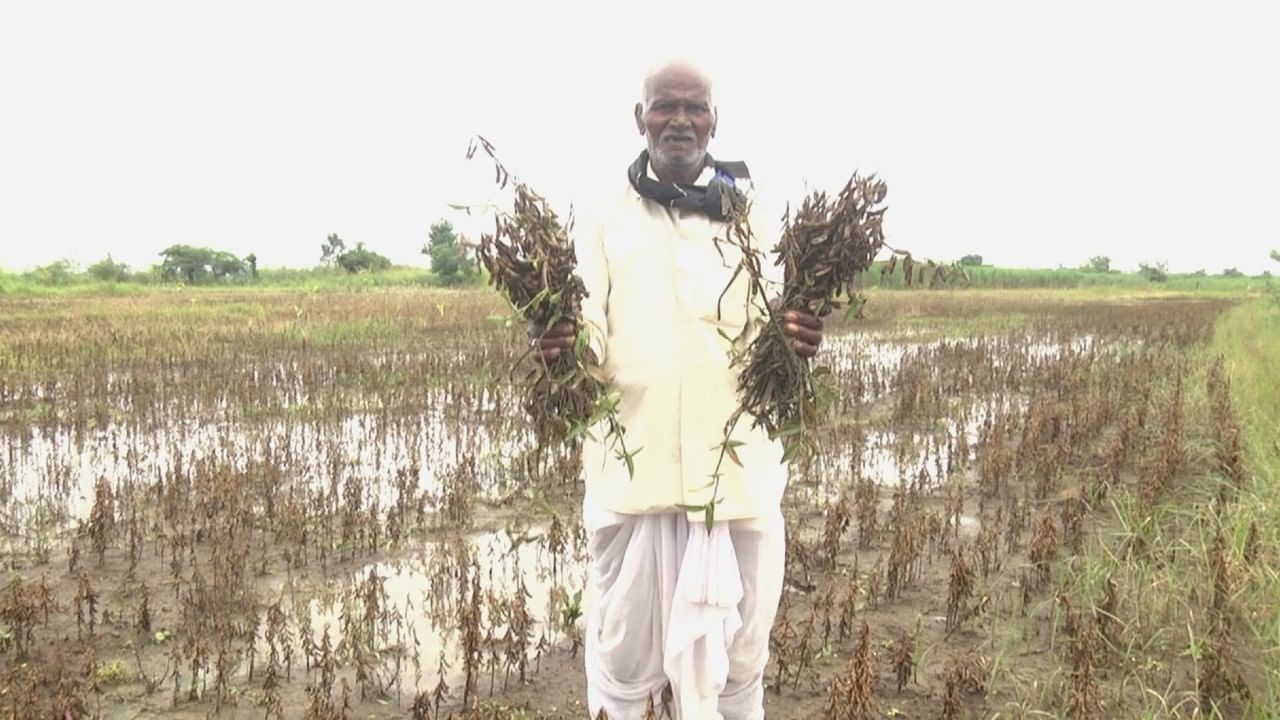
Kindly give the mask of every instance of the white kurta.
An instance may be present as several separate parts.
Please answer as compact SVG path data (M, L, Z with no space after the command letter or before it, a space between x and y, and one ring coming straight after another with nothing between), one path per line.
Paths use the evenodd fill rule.
M711 501L718 461L720 477L715 517L726 520L757 517L777 507L787 479L780 446L744 414L732 435L741 467L728 457L719 460L726 422L738 406L737 370L729 367L730 343L757 314L748 301L745 273L725 292L739 258L734 247L714 241L725 236L725 225L695 213L670 209L643 198L626 182L621 192L603 203L592 222L579 226L575 241L579 271L589 294L582 310L593 348L621 395L619 414L628 450L636 451L633 476L597 427L596 438L585 443L583 457L588 490L604 508L620 513L649 513L675 510L679 505L698 506ZM770 257L778 234L756 208L751 219L758 247ZM782 271L769 262L764 267L777 291ZM690 520L701 519L702 513L690 512ZM709 168L699 182L710 178Z
M783 584L785 541L780 502L786 479L780 444L771 440L744 415L733 433L742 467L727 459L721 464L715 527L708 533L702 512L682 512L678 506L708 503L726 422L738 407L737 370L729 366L730 342L756 314L748 303L745 275L724 293L738 259L733 247L714 243L726 227L697 214L671 210L640 197L628 183L577 236L578 271L590 294L582 309L592 346L621 394L620 417L629 451L637 450L634 478L599 434L584 444L584 520L598 593L587 615L585 658L590 712L604 711L614 720L640 719L647 703L671 684L676 716L682 720L756 720L763 717L763 675L768 657L768 640ZM757 210L751 219L760 250L770 251L776 239ZM770 258L765 268L778 290L781 274Z

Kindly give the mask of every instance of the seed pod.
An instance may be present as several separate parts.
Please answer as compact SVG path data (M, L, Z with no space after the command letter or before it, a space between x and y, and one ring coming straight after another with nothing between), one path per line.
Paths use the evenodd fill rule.
M545 199L518 180L514 185L513 212L498 214L493 232L482 235L477 252L479 261L489 273L490 283L502 293L525 321L547 330L562 321L570 321L580 329L573 351L563 353L550 365L538 362L525 376L525 411L530 415L538 443L578 440L595 423L604 419L608 425L606 436L615 438L621 448L619 455L631 470L633 453L628 454L621 438L624 431L616 416L617 396L609 392L608 382L588 348L586 329L581 319L582 301L588 296L584 282L576 273L577 257L569 234L573 218L563 224ZM482 138L476 139L495 164L498 185L505 187L511 177L495 156L492 145ZM468 151L468 158L475 154L475 144Z

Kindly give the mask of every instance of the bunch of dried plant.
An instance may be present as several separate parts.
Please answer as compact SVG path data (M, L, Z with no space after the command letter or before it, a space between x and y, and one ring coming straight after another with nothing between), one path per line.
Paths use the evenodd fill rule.
M848 302L851 313L860 310L862 300L856 286L859 275L867 270L884 245L882 223L887 185L873 176L861 178L855 174L836 197L814 191L793 213L789 207L784 217L781 238L773 250L775 262L783 266L783 286L780 297L767 297L763 255L750 230L747 206L734 208L725 241L739 249L742 259L730 283L745 271L762 316L756 321L751 341L732 358L739 371L740 408L727 427L731 428L743 411L751 414L754 426L763 427L774 437L782 439L787 460L811 446L812 434L825 410L837 396L827 368L811 368L808 361L797 354L784 330L785 312L798 309L822 318Z
M513 210L496 214L494 232L483 234L476 252L494 287L498 289L523 319L543 333L565 321L576 324L577 335L572 352L563 353L550 364L538 362L525 378L525 406L540 444L558 440L575 441L588 433L598 422L606 423L606 437L616 443L618 456L633 474L635 452L628 452L617 412L621 396L610 385L590 347L590 329L582 320L582 302L589 294L577 270L577 255L570 235L573 214L563 223L545 199L521 181L515 181ZM492 144L478 136L467 150L468 160L481 148L494 163L497 184L504 189L513 182L510 174L497 158Z

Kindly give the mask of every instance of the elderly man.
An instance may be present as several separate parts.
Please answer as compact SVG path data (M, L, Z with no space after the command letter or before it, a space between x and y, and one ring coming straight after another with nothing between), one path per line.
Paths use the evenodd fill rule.
M636 451L633 476L603 437L587 441L583 453L586 487L583 510L598 597L588 615L585 657L590 712L619 720L641 718L651 702L659 705L669 683L677 715L685 720L763 718L763 677L768 655L768 641L783 585L785 542L780 502L787 476L780 446L744 416L733 433L737 462L719 458L726 422L737 407L736 370L729 365L730 341L758 314L743 274L729 287L738 256L733 247L715 241L725 238L724 194L752 195L753 189L745 164L713 160L706 150L718 123L709 78L691 66L678 63L662 67L647 78L634 120L648 147L628 169L627 182L597 210L594 222L578 224L578 271L590 293L582 312L590 346L621 394L619 411L628 450ZM805 312L788 312L784 327L799 355L813 357L822 339L822 322ZM539 335L539 355L549 363L571 347L579 328L564 324ZM749 219L760 250L767 253L777 239L775 230L754 211ZM702 512L687 509L715 502L715 522L708 530ZM766 267L774 284L781 280L771 257Z

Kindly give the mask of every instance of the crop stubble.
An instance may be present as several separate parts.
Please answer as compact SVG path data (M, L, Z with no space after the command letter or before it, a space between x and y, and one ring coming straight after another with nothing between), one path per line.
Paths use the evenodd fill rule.
M509 716L495 706L526 707L533 716L575 716L581 710L580 623L585 606L579 470L573 453L538 453L517 389L505 378L516 336L484 322L496 304L481 296L396 291L319 297L210 295L77 300L6 304L0 349L5 555L12 576L0 596L0 716L217 712L230 717ZM989 336L890 340L852 325L824 349L845 403L819 430L819 453L788 489L787 587L771 642L768 703L773 717L944 716L1070 707L1073 717L1123 717L1151 700L1139 687L1158 688L1183 715L1216 702L1239 709L1255 683L1231 598L1240 560L1219 543L1205 596L1151 604L1126 568L1098 562L1098 547L1135 559L1156 551L1162 506L1195 472L1241 473L1223 370L1206 369L1194 353L1221 305L1200 299L1152 303L1056 304L1021 328ZM1181 656L1164 628L1184 622L1194 606L1199 658Z

